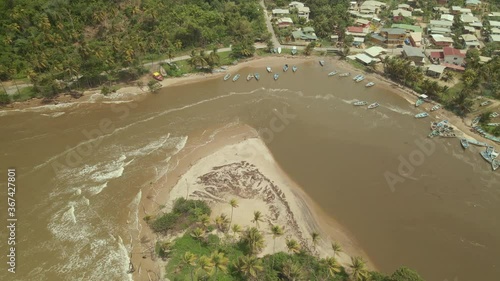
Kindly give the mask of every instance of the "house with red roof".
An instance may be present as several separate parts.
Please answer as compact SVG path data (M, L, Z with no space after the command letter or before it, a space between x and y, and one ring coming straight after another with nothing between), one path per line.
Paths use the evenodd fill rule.
M444 63L448 64L452 64L457 66L461 66L464 64L465 54L463 53L459 50L454 48L448 47L444 47L443 49Z

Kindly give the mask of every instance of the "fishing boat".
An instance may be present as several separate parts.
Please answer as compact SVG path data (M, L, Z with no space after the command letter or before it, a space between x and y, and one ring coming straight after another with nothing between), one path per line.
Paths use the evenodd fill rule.
M224 81L227 81L231 76L231 74L229 73L224 76Z
M292 68L293 73L294 71L295 73L298 69L298 67L294 66Z
M486 151L481 151L480 154L487 162L492 163L493 159L492 159L490 154Z
M496 159L493 159L491 165L492 163L492 167L493 171L496 171L500 166L500 161Z
M154 72L152 75L154 79L158 80L159 81L163 81L164 78L163 77L159 72Z
M296 55L298 53L297 48L296 46L293 46L291 52L292 55Z
M459 140L461 141L460 142L463 148L466 149L469 147L469 143L467 139L463 138Z
M490 118L495 118L499 116L500 116L500 114L496 112L494 112L490 114Z
M288 64L285 64L283 68L283 71L286 72L289 68Z
M350 72L346 72L348 73L343 73L338 76L342 77L345 77L350 76Z
M280 48L282 47L278 47L277 50L278 54L281 54L282 49Z
M374 82L370 82L365 85L367 87L371 87L375 85L375 83Z
M277 73L275 74L274 75L274 80L278 80L279 76L279 74Z
M416 108L417 107L421 105L425 102L424 99L421 98L417 99L417 100L415 104Z
M240 76L240 74L236 74L233 78L232 81L234 82L238 80Z
M254 76L257 81L260 79L260 74L259 73L255 73Z
M324 66L325 62L324 60L320 60L319 63L321 66Z
M162 76L165 77L167 76L167 73L165 69L161 66L159 66L159 71Z
M253 77L254 79L254 75L252 74L248 74L247 78L245 79L248 81L250 81Z
M430 138L432 138L439 135L439 131L437 130L432 130L430 134L427 136Z
M267 72L269 73L273 72L272 71L271 67L267 66L269 67L266 67Z
M359 74L357 75L354 77L353 76L353 80L356 80L363 75Z
M360 77L355 80L355 82L360 82L364 80L365 78L362 74Z
M363 106L369 104L365 101L357 101L352 104L355 106Z
M426 112L421 112L423 113L419 113L415 115L415 118L424 118L429 116L430 115Z
M439 105L434 105L431 109L431 111L435 111L441 108L441 106Z
M337 72L335 71L331 71L333 72L328 73L328 76L333 76L337 74Z
M373 103L369 105L368 108L369 109L373 109L380 106L379 105L378 103Z
M488 123L487 126L491 126L495 127L500 126L500 123Z
M489 145L483 142L480 142L473 139L468 139L470 140L467 140L469 144L473 144L477 146L482 146L486 147Z
M454 138L457 137L455 133L440 133L439 135L442 137Z
M480 116L476 116L478 117L474 118L471 124L472 127L474 127L478 125L481 118Z
M490 104L492 102L488 101L484 101L486 102L483 102L479 105L482 106L486 106Z

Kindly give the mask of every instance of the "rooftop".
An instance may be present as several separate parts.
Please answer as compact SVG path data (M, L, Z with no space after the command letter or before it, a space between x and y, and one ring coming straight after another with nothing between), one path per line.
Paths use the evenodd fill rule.
M391 28L401 28L406 30L410 30L414 32L422 32L422 28L420 26L405 24L392 24Z
M439 52L431 52L430 55L431 58L439 59L443 59L444 57L444 55L442 51L437 51Z
M397 28L385 28L381 29L381 32L384 32L393 35L399 35L406 34L406 30L405 29Z
M450 27L454 24L453 23L449 21L435 20L431 20L430 23L431 26L443 26Z
M413 47L405 45L403 47L403 52L407 55L405 56L412 57L417 57L424 58L425 56L420 48Z
M397 9L392 11L394 17L401 15L401 16L406 17L411 17L412 15L413 14L409 11L401 9Z
M365 53L371 56L372 57L376 57L380 55L385 52L387 52L387 50L381 47L377 46L373 46L365 50Z
M273 9L272 12L272 14L288 14L290 13L288 9Z
M489 22L491 27L500 27L500 21L494 21L490 20Z
M464 34L460 36L462 37L462 39L466 42L471 42L478 41L477 37L475 35L471 34Z
M461 57L465 57L465 53L464 55L460 50L454 48L448 47L444 47L443 50L443 54L446 56L452 56Z
M446 66L440 65L431 65L428 67L428 71L431 71L437 73L442 74L446 68Z
M353 33L362 33L364 32L364 28L362 27L355 26L351 26L347 28L347 31Z
M454 16L449 14L442 14L440 19L442 20L449 21L453 22L454 20Z
M500 35L490 35L490 41L493 42L500 42Z
M410 32L410 37L412 37L414 41L421 41L422 37L422 32Z
M431 37L432 37L434 41L438 42L442 42L453 43L453 39L449 37L444 36L440 34L432 34Z
M481 3L481 1L477 0L466 0L466 5L480 5Z
M358 54L354 57L359 60L366 64L370 64L373 60L372 58L365 54Z

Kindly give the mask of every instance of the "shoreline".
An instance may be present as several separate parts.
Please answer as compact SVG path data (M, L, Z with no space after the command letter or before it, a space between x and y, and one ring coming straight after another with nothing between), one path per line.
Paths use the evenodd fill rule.
M152 215L169 209L174 199L187 196L186 190L189 190L189 198L209 201L213 212L212 217L223 213L230 214L231 209L226 202L233 198L238 198L240 207L235 209L233 222L240 224L243 228L253 225L250 221L255 210L261 211L266 219L259 228L265 233L267 246L260 255L272 254L272 243L268 234L268 222L285 226L285 235L276 244L276 251L286 251L285 237L292 237L304 246L309 244L310 232L317 231L321 238L317 247L319 256L333 255L330 244L332 238L341 244L344 251L337 258L341 264L347 266L351 256L363 256L371 270L376 270L374 264L345 229L330 216L326 215L307 195L303 189L290 179L274 160L272 155L254 129L246 125L233 124L217 130L211 135L206 135L206 131L199 133L173 160L175 167L150 187L141 200L139 213L141 232L137 240L147 237L151 240L158 236L152 232L147 224L142 218L147 215ZM244 173L253 173L252 178L261 178L264 187L267 183L269 188L259 189L255 196L247 196L250 186L239 194L224 190L208 194L205 190L206 185L200 184L199 177L209 180L217 180L217 176L208 176L214 167L219 167L229 165L225 173L241 169ZM164 268L165 262L135 255L131 260L136 269L133 275L134 280L148 280L146 272ZM136 240L132 252L145 251L144 247ZM158 208L159 204L165 204L165 208ZM224 180L215 186L223 185Z

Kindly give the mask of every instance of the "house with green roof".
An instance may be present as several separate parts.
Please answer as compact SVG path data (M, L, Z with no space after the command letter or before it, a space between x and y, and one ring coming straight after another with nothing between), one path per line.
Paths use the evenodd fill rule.
M412 25L406 24L392 24L391 28L399 28L404 29L408 32L422 32L423 29L419 26Z
M305 44L309 42L316 41L317 39L314 28L310 27L305 27L303 28L292 32L292 40L298 44Z

